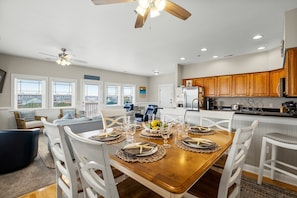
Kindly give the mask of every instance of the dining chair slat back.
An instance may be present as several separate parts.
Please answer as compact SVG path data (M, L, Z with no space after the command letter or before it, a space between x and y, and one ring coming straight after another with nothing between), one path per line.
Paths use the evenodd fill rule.
M177 123L181 123L181 124L185 122L186 109L160 109L160 113L161 117L160 115L162 121Z
M75 134L71 131L70 127L66 126L65 125L64 130L67 134L70 140L72 148L78 161L77 162L81 176L83 188L85 193L85 197L101 197L116 198L120 197L122 198L141 197L160 198L162 197L147 188L141 184L130 178L125 179L116 185L110 164L110 160L107 146L105 143L84 138ZM101 172L101 176L96 173Z
M77 174L75 165L66 142L64 135L64 131L62 127L52 123L48 122L45 118L41 118L45 128L45 133L48 138L51 152L53 156L55 164L56 170L57 195L57 198L65 197L64 194L70 198L82 197L82 190L78 174Z
M123 124L124 118L126 115L126 110L124 109L102 109L100 112L102 117L103 123L103 128L105 129L117 126L121 126Z
M205 110L199 110L200 118L200 125L203 126L218 129L230 132L232 131L232 125L233 117L235 112L233 111L223 111Z
M243 167L246 158L248 153L253 135L255 130L258 125L258 120L254 120L250 126L242 128L239 128L236 130L232 145L224 168L222 174L211 169L202 176L191 188L188 193L197 197L209 197L207 198L216 197L220 198L233 197L240 197L240 185ZM213 192L210 192L209 189L212 189Z

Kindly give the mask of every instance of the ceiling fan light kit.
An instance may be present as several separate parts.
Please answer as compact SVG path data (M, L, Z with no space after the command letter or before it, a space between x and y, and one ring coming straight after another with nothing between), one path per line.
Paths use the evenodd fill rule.
M185 20L191 16L191 13L186 10L180 6L174 3L169 0L137 0L138 4L138 5L134 11L136 12L137 16L137 18L135 24L135 28L142 28L147 18L148 14L150 14L151 18L156 17L160 15L160 11L164 10L174 16L183 20ZM117 3L132 2L136 0L134 0L92 0L95 5L100 5Z
M69 57L67 53L66 54L66 50L67 49L63 48L61 49L62 53L60 53L58 59L56 60L57 64L61 65L62 66L69 66L71 63L69 59Z

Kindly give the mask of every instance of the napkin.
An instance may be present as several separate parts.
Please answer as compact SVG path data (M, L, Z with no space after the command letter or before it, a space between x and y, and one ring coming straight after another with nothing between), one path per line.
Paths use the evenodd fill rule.
M187 143L196 144L197 146L208 147L212 147L216 144L213 141L205 139L199 138L195 138L187 137L182 140Z
M127 145L123 148L121 149L124 153L125 154L129 156L133 157L146 152L150 151L157 146L157 144L152 142L143 142L139 143L136 143Z

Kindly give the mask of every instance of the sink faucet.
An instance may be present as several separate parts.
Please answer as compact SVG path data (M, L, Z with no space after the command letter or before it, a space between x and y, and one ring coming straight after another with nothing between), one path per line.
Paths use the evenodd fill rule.
M191 105L192 111L194 109L193 106L194 100L195 102L197 100L198 102L198 98L194 98L192 101ZM197 106L197 108L198 108L198 107Z

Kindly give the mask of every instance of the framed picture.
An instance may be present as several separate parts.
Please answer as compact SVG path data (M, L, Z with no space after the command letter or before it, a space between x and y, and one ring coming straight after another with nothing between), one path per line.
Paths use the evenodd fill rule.
M0 69L0 93L2 93L3 88L6 74L6 72Z
M139 90L140 97L146 97L146 87L145 86L141 86L140 85Z

